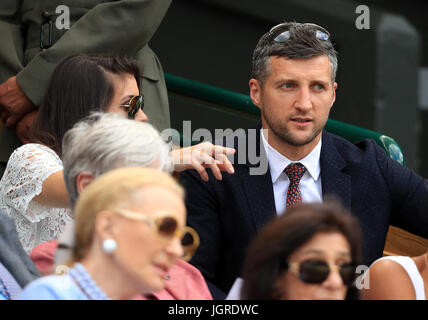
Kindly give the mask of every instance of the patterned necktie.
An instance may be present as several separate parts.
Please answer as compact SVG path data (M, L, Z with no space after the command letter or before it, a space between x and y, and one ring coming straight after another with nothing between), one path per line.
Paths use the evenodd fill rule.
M285 168L284 172L289 177L290 183L288 189L287 194L286 209L302 201L302 197L301 192L299 186L300 180L306 171L306 167L300 163L291 163Z

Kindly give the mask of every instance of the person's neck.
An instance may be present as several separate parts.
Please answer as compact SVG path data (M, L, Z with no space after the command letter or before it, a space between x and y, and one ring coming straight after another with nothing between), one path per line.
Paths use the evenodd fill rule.
M311 153L313 149L317 146L321 138L321 134L309 143L305 145L301 146L297 146L288 144L278 137L270 130L268 133L268 137L267 141L269 145L281 154L288 159L292 161L298 161L304 158Z
M107 296L113 300L128 300L134 298L139 293L133 281L120 270L118 265L109 257L103 254L99 253L97 254L91 254L80 262L85 268L95 282Z

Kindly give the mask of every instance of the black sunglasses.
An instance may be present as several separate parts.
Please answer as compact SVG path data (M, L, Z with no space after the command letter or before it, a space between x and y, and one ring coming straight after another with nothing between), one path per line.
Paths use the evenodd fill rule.
M122 107L128 112L128 118L130 119L134 119L136 114L140 109L143 110L144 104L144 95L140 94L142 95L132 97L126 104L120 105Z
M292 24L290 23L281 23L271 28L269 32L270 35L269 38L278 43L283 43L290 39L290 32L289 30ZM318 40L326 41L330 38L330 34L327 30L320 26L312 23L303 23L299 25L306 26L314 28L315 36Z
M295 275L302 281L306 283L316 284L320 284L324 282L328 277L331 271L329 264L322 260L307 260L302 262L290 262L285 266L288 267L288 271ZM334 266L339 273L341 277L344 284L348 286L352 284L355 279L356 263L347 263L339 266Z

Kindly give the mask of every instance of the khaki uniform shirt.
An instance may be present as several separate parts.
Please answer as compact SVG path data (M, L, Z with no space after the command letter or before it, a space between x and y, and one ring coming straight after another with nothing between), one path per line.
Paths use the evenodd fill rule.
M172 0L124 0L120 1L86 0L0 0L0 84L15 75L20 86L31 101L37 106L41 101L46 89L51 74L58 63L65 57L78 53L122 54L136 58L142 71L141 87L145 98L144 110L153 125L160 130L170 127L170 120L168 98L162 67L155 53L149 48L148 43L161 22ZM3 126L0 130L0 178L3 172L10 154L21 144L14 131ZM67 5L70 13L70 29L58 29L56 20L61 18L62 11L55 12L59 5ZM51 47L41 49L41 39L44 47L49 45L49 35L51 36ZM51 35L49 26L47 17L52 21ZM43 34L40 33L43 23Z

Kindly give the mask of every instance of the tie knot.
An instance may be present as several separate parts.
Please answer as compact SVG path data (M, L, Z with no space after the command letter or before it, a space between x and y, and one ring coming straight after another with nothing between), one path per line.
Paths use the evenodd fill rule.
M300 181L300 180L305 173L306 171L306 167L300 163L291 163L286 167L284 171L285 173L288 177L290 181L291 182L295 182Z

